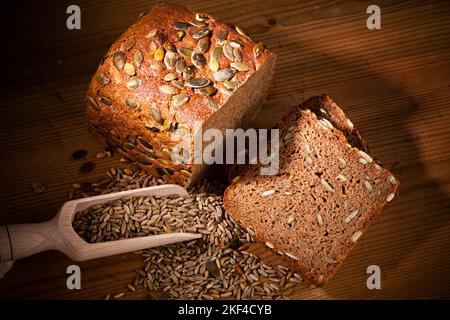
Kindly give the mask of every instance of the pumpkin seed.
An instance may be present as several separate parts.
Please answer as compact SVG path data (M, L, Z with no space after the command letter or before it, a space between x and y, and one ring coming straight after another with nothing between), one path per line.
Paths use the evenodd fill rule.
M233 47L227 43L224 43L223 48L223 52L225 56L225 57L232 61L234 60Z
M127 74L132 76L135 75L135 69L134 65L130 63L126 63L124 66L124 70Z
M197 40L202 38L210 34L211 32L211 30L209 29L200 29L192 33L192 38Z
M236 40L232 40L229 42L230 46L232 46L234 48L242 48L243 46L244 45L240 42Z
M183 60L181 59L176 61L176 67L175 65L176 72L181 74L186 66Z
M99 84L101 85L105 85L109 83L110 81L110 80L104 73L100 73L96 75L96 79Z
M260 42L256 44L253 47L253 54L256 59L260 54L262 54L264 50L264 46L262 42Z
M134 36L129 38L123 43L121 50L124 51L128 51L134 47L136 43L136 39Z
M151 38L155 36L158 32L160 32L162 31L158 29L154 29L150 31L145 37L146 38Z
M241 62L234 62L230 63L230 66L235 69L239 71L244 71L242 72L248 71L252 68L251 67L249 64Z
M206 63L206 59L202 53L200 53L193 51L191 57L192 62L194 65L195 66L199 68L204 66Z
M125 57L124 53L120 51L115 51L113 55L113 63L118 70L123 69L125 64Z
M187 82L187 86L191 87L192 88L199 88L204 87L210 84L210 82L208 79L204 78L192 78Z
M127 83L127 88L130 89L134 89L140 86L142 82L141 79L134 78L130 80Z
M165 66L160 62L155 62L155 61L151 63L150 68L156 71L160 72L164 70L165 70Z
M193 78L194 78L196 69L195 70L195 66L191 65L190 65L186 67L185 68L183 71L183 76L187 81Z
M186 95L182 94L177 95L173 96L172 101L172 106L177 107L178 107L186 103L190 100L190 97Z
M178 78L178 75L176 73L172 72L169 73L164 76L164 80L166 81L170 81L174 80Z
M228 31L226 30L222 30L218 32L216 36L216 40L217 44L222 45L224 44L225 40L226 40L228 35Z
M138 139L139 142L146 147L150 149L153 149L153 147L146 138L145 138L141 136L139 136Z
M210 96L214 95L217 91L217 90L214 86L210 85L205 87L200 88L196 88L195 91L195 92L205 96Z
M230 96L232 95L233 91L224 87L219 87L220 94L221 92L223 95Z
M164 58L164 65L169 69L173 68L175 64L176 60L176 56L174 52L170 51L167 51Z
M155 52L154 55L154 59L157 61L162 61L164 57L164 49L163 47L159 47Z
M160 92L164 93L165 94L172 95L176 94L177 90L175 87L168 85L163 85L159 87Z
M143 54L138 50L134 52L133 59L136 66L137 67L139 68L141 65L143 61Z
M153 118L157 123L161 123L162 125L162 119L160 111L156 106L152 105L151 108L151 114Z
M125 103L128 107L132 109L136 109L139 108L139 103L133 100L129 99L125 99Z
M164 33L160 30L155 34L155 36L153 38L156 44L159 46L164 45L162 44L166 41L166 37Z
M196 13L195 16L195 20L200 21L205 21L203 22L210 20L210 18L208 14L204 13Z
M190 58L192 54L193 50L188 48L180 47L178 48L177 49L178 53L184 57L186 58Z
M248 37L248 35L241 27L237 26L235 26L235 30L241 35L245 37Z
M206 99L208 108L212 111L214 112L218 110L218 106L214 100L210 97L207 97Z
M209 62L208 66L211 71L215 72L219 70L219 62L217 60L213 59L212 58Z
M223 51L222 47L216 47L211 51L210 56L211 59L219 60L222 56Z
M199 40L197 45L200 52L205 53L203 52L207 52L210 46L210 42L209 38L206 38L206 37Z
M157 47L156 43L152 41L149 45L148 51L152 54L154 54L157 49Z
M213 73L213 76L216 81L223 81L228 80L232 78L234 74L232 70L227 68L228 69L223 69Z
M176 53L176 48L171 42L167 41L165 42L164 42L163 46L167 53L167 51L168 51Z
M109 106L113 105L112 104L112 100L110 98L103 96L100 97L100 102L101 102L106 105Z
M175 35L175 36L177 40L178 41L182 41L185 35L185 32L182 30L178 30Z
M174 134L181 136L182 136L186 135L190 133L190 129L187 125L181 124L183 125L178 125L177 129L174 132Z
M87 98L90 106L96 111L99 112L100 110L100 108L96 101L92 97L88 96Z
M191 26L191 24L186 22L176 22L173 24L173 28L175 28L177 30L186 30L190 28Z
M241 62L243 61L243 54L241 49L239 48L234 48L233 51L234 61Z
M183 89L184 87L184 83L180 81L174 80L173 81L172 79L171 84L174 86L179 89Z
M199 21L196 20L188 22L193 26L200 28L203 28L207 26L207 23L206 23L202 21Z
M227 89L232 90L236 89L238 84L236 83L238 82L234 81L226 80L225 82L224 80L224 85Z

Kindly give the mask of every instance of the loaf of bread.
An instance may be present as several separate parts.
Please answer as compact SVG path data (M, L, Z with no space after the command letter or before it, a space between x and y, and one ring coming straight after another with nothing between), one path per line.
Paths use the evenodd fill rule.
M90 84L87 95L87 112L91 129L97 135L102 136L110 146L120 151L124 157L135 162L143 169L169 183L185 184L196 181L205 171L205 165L194 165L186 161L192 154L194 123L200 123L203 129L214 128L221 130L245 126L258 111L267 94L274 69L275 56L259 42L255 44L239 26L233 27L205 13L194 13L180 6L162 3L154 6L124 33L112 46L102 60ZM184 149L174 147L186 144Z
M253 233L254 238L281 255L289 265L317 285L322 285L332 277L347 255L375 217L379 215L384 207L394 199L399 183L391 173L376 163L367 153L359 148L365 144L342 110L326 95L310 99L300 107L294 109L280 121L276 128L280 129L280 169L278 174L273 176L261 176L258 165L245 167L226 190L224 197L224 207L232 218Z

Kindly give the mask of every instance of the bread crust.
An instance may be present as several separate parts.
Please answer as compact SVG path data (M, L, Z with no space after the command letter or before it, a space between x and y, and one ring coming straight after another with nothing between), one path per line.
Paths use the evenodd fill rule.
M154 6L116 40L102 60L90 83L87 94L87 113L91 130L128 158L153 175L161 177L168 183L186 184L192 172L192 165L172 163L170 154L171 148L180 143L192 146L191 136L195 121L205 123L214 113L225 105L229 97L225 92L224 81L216 81L208 65L211 59L211 51L219 46L216 42L219 31L228 33L226 40L229 46L234 40L242 45L234 57L240 55L249 70L236 72L233 78L238 88L245 83L266 60L273 55L268 49L258 45L258 56L254 54L256 44L248 36L238 33L237 29L207 14L202 14L196 21L196 14L183 7L174 4L160 3ZM173 59L182 60L186 66L192 65L192 59L183 57L178 51L180 47L199 51L199 39L194 39L193 34L201 29L211 30L203 39L210 38L210 47L203 54L206 61L199 60L204 66L194 67L195 75L188 73L193 69L186 69L185 75L176 72L176 67L172 65ZM204 78L210 80L218 91L214 95L205 96L186 86L187 77ZM175 73L178 80L184 84L184 88L176 88L171 82L163 80L169 73ZM223 54L217 60L220 70L229 68L232 61ZM174 105L174 98L180 95L189 96L189 101L181 105ZM194 21L198 26L181 26L184 30L173 27L177 22L188 23ZM175 95L161 90L161 86L171 86L170 90L176 89ZM180 41L180 31L185 34ZM174 55L166 54L175 49Z

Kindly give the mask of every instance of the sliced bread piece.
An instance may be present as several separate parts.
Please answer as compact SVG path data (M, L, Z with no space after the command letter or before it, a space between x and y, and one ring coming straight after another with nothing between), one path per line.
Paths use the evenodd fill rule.
M334 127L329 120L319 118L312 111L299 108L295 108L279 122L277 127L280 131L280 170L276 176L261 176L259 166L247 166L226 190L224 197L224 207L233 219L252 232L256 240L264 243L276 252L283 255L285 261L315 284L322 285L332 277L345 258L372 221L395 196L399 183L391 173L374 162L367 153L351 146L342 132Z

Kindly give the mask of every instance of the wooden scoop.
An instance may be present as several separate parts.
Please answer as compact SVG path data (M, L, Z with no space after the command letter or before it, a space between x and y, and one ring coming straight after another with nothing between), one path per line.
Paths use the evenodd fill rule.
M128 196L138 197L143 196L167 196L174 195L188 197L188 192L179 185L163 185L126 191L69 201L64 204L57 215L52 219L46 222L33 224L21 224L0 226L0 262L8 261L23 258L47 250L59 250L75 261L81 261L108 256L164 245L201 238L202 234L182 233L172 233L91 244L86 242L77 235L72 226L72 221L75 214L94 205L107 203Z

